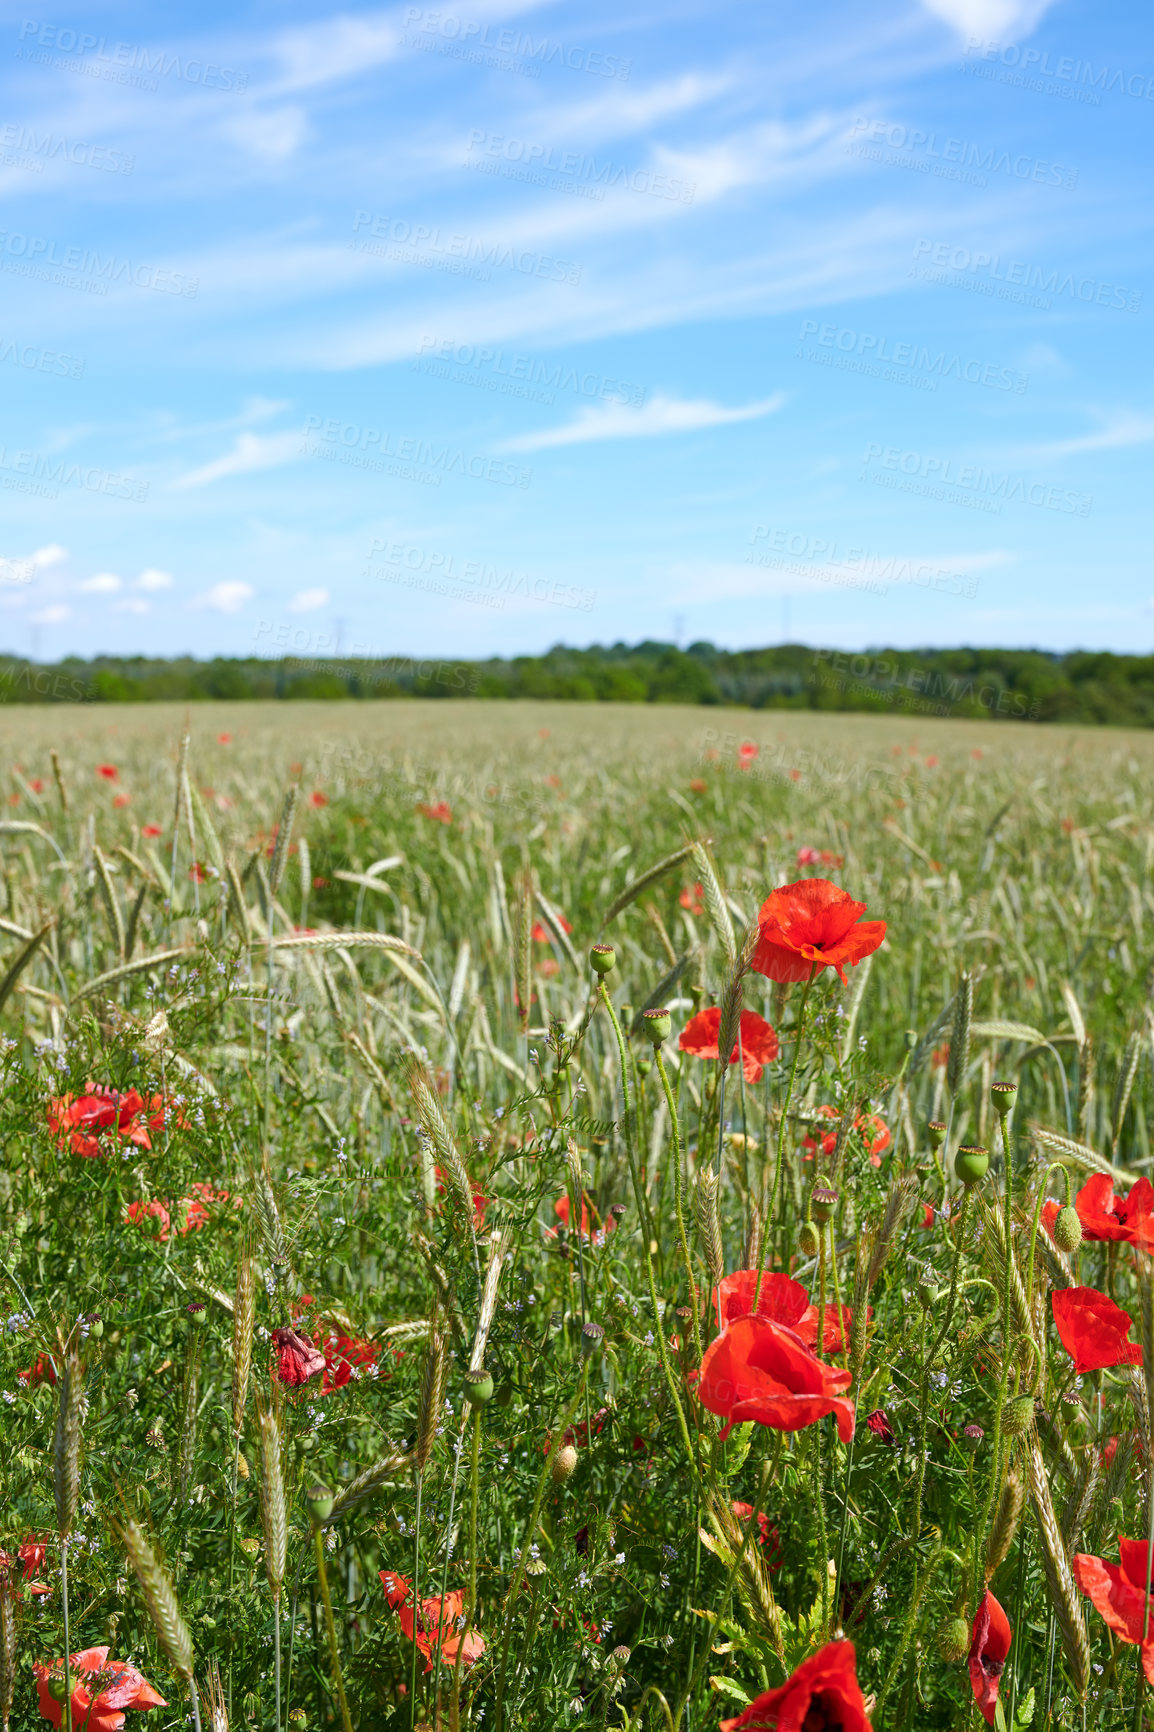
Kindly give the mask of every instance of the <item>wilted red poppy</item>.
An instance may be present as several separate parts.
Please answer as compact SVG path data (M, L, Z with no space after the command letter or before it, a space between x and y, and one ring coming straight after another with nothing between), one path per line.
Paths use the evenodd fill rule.
M882 1409L873 1411L867 1418L866 1424L869 1431L884 1442L889 1443L894 1442L894 1434L887 1417Z
M428 819L444 823L448 825L452 823L452 811L447 802L442 801L434 804L419 803L416 810Z
M566 1229L570 1229L571 1206L568 1194L564 1194L555 1202L554 1212ZM587 1193L582 1193L582 1200L580 1234L584 1239L589 1240L591 1228L590 1201ZM603 1239L617 1227L616 1218L610 1213L601 1225L593 1228L593 1242L598 1245ZM556 1229L546 1229L547 1236L556 1237Z
M854 1404L842 1394L851 1383L851 1372L829 1366L817 1358L792 1329L757 1315L738 1318L710 1343L703 1359L696 1393L705 1407L728 1421L720 1435L724 1440L733 1424L751 1420L784 1431L795 1431L816 1422L828 1413L834 1413L842 1442L848 1442L854 1431Z
M89 1732L118 1732L125 1724L124 1709L142 1710L167 1704L134 1666L126 1662L109 1662L107 1645L82 1651L70 1656L70 1670L74 1684L71 1699L72 1727ZM33 1667L37 1683L40 1713L56 1728L61 1727L64 1703L54 1699L48 1688L49 1678L64 1678L64 1661L59 1659L50 1664L36 1662Z
M1075 1371L1080 1374L1116 1365L1142 1363L1141 1346L1126 1339L1132 1326L1132 1318L1106 1295L1091 1287L1073 1287L1054 1291L1051 1296L1051 1304L1058 1335L1073 1361Z
M700 883L696 883L691 887L683 887L679 895L679 905L695 916L700 916L705 913L704 896L704 886Z
M378 1571L390 1607L397 1611L402 1631L410 1641L414 1641L426 1660L426 1673L433 1669L433 1648L439 1646L443 1661L451 1668L456 1662L460 1645L459 1627L463 1618L464 1596L459 1590L421 1600L415 1620L412 1599L412 1584L397 1572ZM475 1662L485 1650L484 1638L477 1632L471 1629L463 1645L462 1663L467 1666Z
M758 1535L757 1542L762 1548L765 1554L765 1561L769 1570L774 1572L780 1569L783 1561L779 1529L764 1512L758 1511ZM730 1506L733 1512L743 1524L748 1524L753 1517L753 1506L746 1502L733 1499Z
M752 1084L760 1080L764 1066L778 1057L779 1043L775 1030L757 1013L743 1009L740 1016L740 1040L735 1042L727 1063L736 1063L740 1054L744 1077ZM713 1006L696 1013L679 1036L679 1049L704 1059L717 1059L721 1012L719 1007Z
M111 781L117 779L118 775L118 770L116 766L107 763L96 766L98 775L107 780Z
M379 1348L372 1342L347 1335L343 1332L334 1331L315 1338L324 1358L324 1372L321 1385L321 1395L327 1394L342 1388L353 1378L361 1375L375 1367L379 1358Z
M872 1166L881 1167L880 1155L891 1143L891 1135L888 1127L878 1114L858 1114L854 1122L854 1127L860 1134ZM832 1154L836 1146L837 1129L822 1134L820 1147L823 1153ZM820 1114L838 1124L841 1116L835 1107L826 1103L817 1109ZM803 1139L803 1147L811 1155L816 1153L818 1145L811 1129Z
M1075 1205L1082 1227L1083 1238L1090 1241L1124 1242L1149 1248L1154 1247L1154 1186L1144 1177L1137 1181L1124 1198L1115 1195L1110 1175L1096 1172L1076 1194ZM1043 1208L1043 1222L1050 1233L1060 1208L1056 1202L1050 1201Z
M856 1673L856 1657L853 1642L845 1640L829 1643L801 1664L783 1684L758 1696L740 1716L720 1722L720 1732L803 1732L839 1729L839 1732L872 1732Z
M1107 1624L1124 1642L1140 1646L1143 1669L1148 1682L1154 1683L1154 1596L1149 1593L1148 1546L1146 1539L1136 1540L1119 1537L1120 1564L1089 1554L1076 1554L1072 1560L1072 1571L1078 1586L1090 1599Z
M277 1375L281 1382L291 1387L301 1387L312 1378L325 1370L325 1357L310 1342L292 1329L283 1327L272 1331L272 1342L278 1356Z
M834 967L844 986L846 965L853 966L878 948L885 938L886 922L880 921L861 922L867 904L856 902L846 891L819 877L791 883L772 892L759 911L760 938L751 963L755 970L780 983L806 981L821 968Z
M1011 1628L1004 1610L988 1588L979 1606L973 1623L971 1644L969 1652L969 1669L974 1698L988 1724L994 1723L1001 1677L1012 1640Z

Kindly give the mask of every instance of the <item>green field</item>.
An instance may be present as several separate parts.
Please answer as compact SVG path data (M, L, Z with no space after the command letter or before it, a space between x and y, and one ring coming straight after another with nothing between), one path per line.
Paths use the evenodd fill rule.
M987 1585L1014 1629L1009 1654L973 1649L991 1724L1076 1727L1141 1725L1141 1586L1113 1634L1085 1593L1083 1555L1117 1568L1119 1535L1145 1540L1154 1505L1153 1191L1108 1216L1080 1204L1083 1243L1060 1253L1038 1215L1100 1172L1121 1198L1149 1168L1154 966L1154 738L1148 732L656 705L397 701L1 708L0 998L4 1317L0 1549L44 1545L0 1574L0 1705L16 1729L37 1725L68 1648L132 1661L170 1705L142 1724L232 1727L716 1728L834 1641L850 1640L874 1728L981 1725L967 1653ZM794 1278L814 1305L854 1310L813 1352L852 1379L853 1445L827 1416L798 1427L740 1418L725 1443L700 1356L790 1323L718 1319L713 1285L743 1268ZM776 886L826 877L887 924L886 942L856 968L785 986L748 967L759 911ZM692 1016L741 999L776 1030L780 1052L756 1081L677 1046ZM1098 1365L1079 1374L1055 1323L1054 1295L1092 1288L1127 1316L1098 1311ZM964 1195L953 1170L958 1145L988 1148L989 1172ZM73 1695L73 1725L99 1727L108 1674ZM673 1026L656 1059L639 1012L663 1004ZM1007 1149L990 1085L1017 1084ZM588 953L599 940L616 950L599 999Z

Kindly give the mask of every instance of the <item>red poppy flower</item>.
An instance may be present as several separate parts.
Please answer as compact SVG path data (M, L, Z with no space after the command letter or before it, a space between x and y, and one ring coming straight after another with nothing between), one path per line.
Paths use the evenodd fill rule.
M799 1283L783 1273L750 1269L733 1272L724 1278L712 1296L714 1315L720 1315L722 1329L738 1318L754 1314L754 1294L758 1294L756 1314L791 1329L807 1347L815 1347L818 1335L818 1307L810 1304L807 1290ZM837 1352L843 1349L853 1316L851 1307L827 1305L825 1309L822 1351ZM867 1318L872 1316L872 1308L867 1308Z
M892 1139L889 1129L878 1114L859 1114L854 1121L854 1129L860 1133L871 1163L874 1167L881 1167L880 1154L889 1147ZM837 1143L837 1130L822 1134L820 1147L823 1153L832 1155ZM826 1104L817 1109L821 1115L839 1123L840 1115L834 1106ZM803 1147L811 1155L816 1153L818 1145L811 1130L803 1138Z
M935 1218L934 1210L932 1204L926 1203L923 1207L923 1215L922 1219L918 1224L919 1230L929 1229L933 1227Z
M448 824L452 824L452 811L448 803L442 801L435 804L419 803L416 810L428 819Z
M170 1214L164 1204L157 1199L149 1202L135 1201L128 1206L125 1215L126 1221L140 1227L162 1243L167 1241L170 1235ZM153 1226L153 1221L159 1224Z
M852 1381L850 1371L831 1367L817 1358L792 1329L757 1315L736 1318L710 1345L703 1358L697 1392L703 1405L728 1421L721 1434L724 1440L733 1424L751 1420L784 1431L795 1431L816 1422L828 1413L834 1412L841 1440L847 1443L854 1433L854 1404L842 1394Z
M97 766L97 774L108 781L116 780L118 776L118 771L117 767L111 764L101 764Z
M131 796L126 792L120 791L115 796L113 802L114 808L123 808L128 806L131 802Z
M486 1208L489 1200L474 1183L471 1187L473 1203L473 1223L476 1231L480 1231L483 1226ZM437 1192L442 1195L445 1191L445 1174L440 1166L435 1166L435 1170Z
M149 1150L152 1146L149 1132L163 1127L165 1118L163 1097L153 1095L147 1103L136 1089L123 1093L98 1086L89 1094L79 1097L68 1094L50 1102L47 1113L49 1125L61 1147L67 1141L73 1152L87 1157L98 1156L108 1152L100 1137L110 1134Z
M162 833L161 827L154 824L148 824L142 827L141 834L146 837L151 838L159 837Z
M33 778L29 780L29 787L34 793L39 794L43 792L44 788L44 783L41 779Z
M720 1732L804 1732L826 1728L849 1732L872 1732L863 1696L856 1675L856 1657L853 1642L843 1640L829 1643L801 1664L782 1685L757 1697L740 1716L720 1722Z
M217 738L219 744L228 744L232 742L233 736L229 732L225 732L218 734Z
M757 744L751 741L744 741L739 746L737 752L740 768L744 770L750 767L759 754L759 748Z
M461 1643L458 1626L463 1615L464 1597L460 1590L422 1600L414 1618L411 1583L399 1574L382 1570L378 1572L390 1607L397 1611L402 1631L410 1641L414 1641L426 1660L426 1673L433 1669L432 1650L439 1645L443 1662L451 1668L455 1664ZM467 1666L475 1662L485 1650L484 1638L472 1629L464 1643L461 1662Z
M707 789L707 784L703 779L695 778L690 781L689 785L691 792L697 794L704 793Z
M535 922L532 929L532 938L534 942L543 943L551 941L552 933L542 922ZM559 923L563 931L567 934L572 932L573 928L564 916L559 916Z
M1148 1547L1146 1539L1134 1540L1121 1537L1119 1541L1120 1563L1116 1564L1090 1554L1076 1554L1072 1560L1072 1571L1078 1586L1090 1599L1106 1623L1124 1642L1140 1646L1143 1668L1148 1681L1154 1684L1154 1596L1149 1592Z
M567 1230L570 1226L571 1204L567 1193L555 1201L554 1212ZM601 1226L593 1228L593 1244L603 1243L605 1237L617 1227L617 1218L610 1214L605 1219ZM590 1203L587 1193L583 1193L582 1200L580 1233L583 1238L589 1240L591 1228ZM556 1237L556 1229L546 1229L547 1237Z
M867 904L856 902L846 891L821 878L811 878L772 891L759 912L760 939L751 962L754 969L779 983L805 981L822 968L833 967L844 985L846 964L853 966L880 946L886 935L885 921L861 922Z
M1075 1206L1082 1226L1083 1238L1092 1241L1123 1242L1154 1249L1154 1187L1148 1179L1140 1178L1124 1198L1115 1195L1111 1178L1107 1173L1093 1174L1076 1195ZM1044 1206L1043 1220L1050 1233L1060 1207L1056 1203L1050 1202Z
M51 1357L46 1354L39 1354L31 1367L17 1373L18 1381L30 1388L35 1387L45 1381L54 1386L57 1380L54 1366Z
M871 1413L867 1418L866 1424L869 1431L884 1442L891 1444L894 1440L894 1434L887 1417L883 1410L878 1409Z
M764 1066L778 1057L779 1043L775 1030L755 1012L742 1009L740 1017L740 1040L735 1042L728 1063L736 1063L740 1054L744 1077L752 1084L760 1080ZM719 1007L714 1006L697 1013L679 1035L679 1048L703 1059L717 1059L721 1012Z
M184 1223L178 1230L183 1235L203 1227L211 1218L213 1206L227 1202L230 1194L224 1191L218 1191L209 1183L198 1181L189 1186L190 1195L180 1199L185 1210Z
M987 1589L975 1615L969 1654L969 1669L974 1698L987 1723L993 1724L1002 1673L1012 1640L1011 1628L1004 1610L991 1592Z
M319 1332L313 1337L323 1356L324 1368L320 1393L324 1395L344 1387L349 1381L376 1366L379 1358L379 1349L373 1342L353 1337L339 1331Z
M758 1511L758 1543L765 1553L765 1560L770 1571L774 1572L780 1569L783 1561L779 1528L772 1523L764 1512ZM735 1500L730 1505L733 1512L743 1524L748 1524L753 1514L753 1507L749 1503Z
M829 850L819 850L807 845L797 851L797 863L799 867L809 865L821 865L841 867L844 863L844 857Z
M126 1662L109 1662L107 1645L82 1651L70 1657L70 1669L74 1684L71 1700L72 1726L87 1732L118 1732L125 1724L123 1709L142 1710L167 1704L134 1666ZM61 1727L64 1702L55 1700L48 1688L49 1677L63 1677L63 1658L50 1664L34 1663L40 1712L56 1729Z
M704 896L704 886L700 883L696 883L691 887L683 887L679 895L679 905L695 916L701 916L705 913Z
M26 1579L35 1573L41 1566L47 1554L47 1542L42 1538L34 1537L25 1540L18 1549L17 1555Z
M316 808L322 808L328 805L329 801L328 796L321 791L318 790L311 793L309 797L311 805Z
M281 1382L291 1387L301 1387L312 1378L325 1370L325 1357L309 1341L291 1329L282 1327L272 1331L272 1343L278 1354L277 1375Z
M1141 1346L1126 1339L1132 1326L1132 1318L1106 1295L1090 1287L1073 1287L1052 1292L1051 1302L1055 1325L1063 1345L1071 1356L1075 1371L1079 1374L1116 1365L1142 1363Z

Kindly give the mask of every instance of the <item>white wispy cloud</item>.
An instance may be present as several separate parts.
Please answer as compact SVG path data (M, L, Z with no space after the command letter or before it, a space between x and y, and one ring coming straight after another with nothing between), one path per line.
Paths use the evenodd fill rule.
M52 625L64 623L71 618L71 610L66 604L53 604L30 616L31 623L41 625Z
M1030 34L1055 0L921 0L927 11L955 29L960 35L1018 41Z
M79 586L80 590L84 593L97 594L112 594L118 592L122 586L122 579L114 573L103 572L94 575L82 581Z
M239 435L231 451L180 477L172 483L174 489L185 490L202 486L230 477L278 467L302 454L300 432L288 432L260 435L246 432Z
M147 568L141 572L136 581L136 588L148 591L160 591L172 588L174 581L172 574L157 568Z
M685 400L659 395L639 407L619 403L582 407L573 421L558 428L542 430L505 441L499 448L506 451L529 452L611 439L651 437L684 433L755 420L776 412L785 404L786 394L780 391L766 400L732 409L706 400Z
M290 612L299 613L314 611L325 606L330 598L329 591L324 588L313 588L301 591L287 604Z
M49 544L37 550L32 556L33 565L38 569L48 569L66 560L68 556L65 548L58 544Z
M218 583L194 598L188 605L194 608L206 608L226 614L238 613L253 597L256 591L249 585L241 581L226 581Z
M1147 444L1154 440L1154 416L1136 411L1123 410L1100 413L1101 426L1095 431L1067 439L1022 448L1022 456L1054 458L1093 452L1123 449Z

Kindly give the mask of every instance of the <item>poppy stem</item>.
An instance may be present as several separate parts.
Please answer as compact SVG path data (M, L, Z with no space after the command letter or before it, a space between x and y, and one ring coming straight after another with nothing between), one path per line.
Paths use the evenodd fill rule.
M801 1050L807 1004L817 966L811 966L810 978L805 983L799 1007L794 1040L794 1049L784 1098L781 1105L774 1170L763 1228L762 1248L753 1308L756 1313L760 1293L761 1281L765 1270L770 1242L770 1230L774 1215L783 1159L788 1116Z
M674 1189L675 1211L681 1248L688 1281L688 1298L692 1315L692 1332L695 1351L699 1364L702 1356L702 1349L695 1282L684 1214L683 1187L683 1159L677 1108L661 1052L659 1048L655 1052L656 1063L670 1115L675 1164L675 1182Z
M995 1499L1001 1485L1002 1430L1012 1352L1013 1166L1013 1149L1008 1116L999 1115L1005 1170L1004 1195L1001 1364L996 1405L990 1476L980 1524L976 1533L974 1559L975 1581L979 1580L987 1533Z
M70 1624L67 1561L68 1539L67 1535L61 1539L61 1577L65 1651L64 1656L64 1677L65 1687L64 1724L68 1732L72 1732L72 1690L70 1656Z
M464 1652L469 1638L475 1613L477 1588L477 1531L479 1492L479 1461L481 1418L482 1408L476 1407L473 1412L470 1471L469 1546L469 1577L464 1622L454 1664L450 1717L451 1732L456 1732L459 1724L461 1678Z
M343 1732L353 1732L340 1663L332 1605L325 1565L323 1531L320 1523L314 1523L314 1539L318 1577L325 1612L326 1630L334 1683L340 1708ZM416 1652L416 1643L414 1639L414 1656Z
M1026 1290L1028 1312L1033 1317L1033 1288L1036 1245L1041 1215L1046 1200L1045 1194L1050 1174L1055 1171L1061 1171L1066 1177L1066 1200L1068 1205L1070 1197L1069 1171L1061 1161L1054 1161L1047 1166L1039 1185L1032 1227L1027 1273Z
M454 1470L451 1485L450 1501L446 1529L445 1556L441 1583L437 1630L437 1652L432 1694L435 1711L437 1703L445 1637L442 1626L445 1613L448 1569L461 1456L464 1444L464 1436L471 1410L469 1404L465 1402L460 1433L454 1451Z

